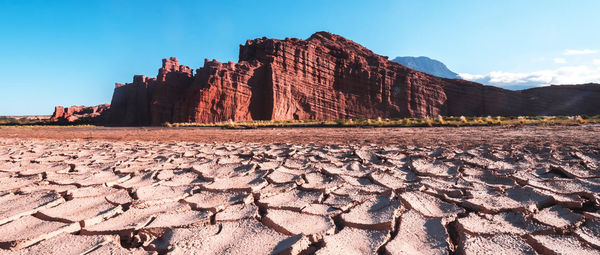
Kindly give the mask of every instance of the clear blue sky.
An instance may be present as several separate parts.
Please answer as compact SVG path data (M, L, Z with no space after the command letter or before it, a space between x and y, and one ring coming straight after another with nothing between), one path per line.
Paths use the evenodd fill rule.
M155 76L163 57L177 56L181 63L196 69L202 65L204 57L221 61L237 61L238 45L249 39L266 36L276 38L294 37L307 38L314 32L323 30L342 35L386 56L427 56L444 62L452 70L472 79L487 79L493 84L493 72L500 72L500 78L523 75L555 75L565 68L586 66L588 79L595 79L596 62L600 67L600 34L597 29L600 25L600 0L581 1L546 0L460 1L359 1L146 1L102 0L54 1L0 0L0 95L0 115L51 114L55 105L92 105L110 102L115 82L129 82L134 74Z

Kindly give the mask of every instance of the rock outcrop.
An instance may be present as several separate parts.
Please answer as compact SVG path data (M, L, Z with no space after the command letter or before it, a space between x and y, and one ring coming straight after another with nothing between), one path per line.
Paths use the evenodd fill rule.
M89 124L102 124L107 121L106 117L111 106L107 104L101 104L103 105L91 106L74 106L68 107L56 106L53 114L50 119L51 122L63 123L76 124L80 124L84 123Z
M117 84L113 95L108 125L139 125L160 124L166 122L202 122L256 120L331 119L358 117L424 117L442 115L551 115L600 114L600 85L555 86L518 91L512 91L457 79L444 79L410 69L376 54L364 47L343 37L325 32L317 32L306 40L287 38L283 40L262 38L248 41L240 46L239 63L221 63L215 60L205 60L204 67L197 69L195 75L189 67L179 64L176 58L164 59L156 79L138 75L134 76L133 83Z

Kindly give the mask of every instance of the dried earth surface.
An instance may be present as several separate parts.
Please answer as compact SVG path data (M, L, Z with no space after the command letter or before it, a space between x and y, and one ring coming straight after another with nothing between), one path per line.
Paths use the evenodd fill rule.
M232 130L196 128L118 128L60 127L0 128L0 254L301 254L600 254L600 127L586 126L559 127L399 128L342 129L317 128Z

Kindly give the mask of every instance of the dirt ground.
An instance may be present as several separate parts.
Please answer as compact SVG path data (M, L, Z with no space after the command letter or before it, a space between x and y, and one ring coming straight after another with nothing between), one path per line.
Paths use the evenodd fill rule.
M209 128L14 127L0 127L0 254L366 254L600 254L600 126L563 126L559 127L390 128L287 128L234 130Z
M174 128L152 127L0 127L0 138L32 138L64 140L69 139L119 141L183 141L207 143L215 142L270 143L315 144L321 145L338 144L369 145L367 144L429 146L445 144L456 146L465 146L485 144L493 145L510 144L530 144L534 146L540 146L552 144L576 145L600 145L600 126L554 126L550 127L530 126L523 127L466 127L396 128L283 128L243 129L239 130L216 128Z

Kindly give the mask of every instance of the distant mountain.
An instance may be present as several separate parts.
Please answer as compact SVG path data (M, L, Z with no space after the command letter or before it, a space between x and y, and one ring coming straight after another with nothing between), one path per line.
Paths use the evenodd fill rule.
M420 57L397 57L391 61L399 63L409 68L426 73L436 76L445 78L456 79L460 79L459 74L455 73L450 70L441 62L437 60L431 59L427 57L422 56Z

